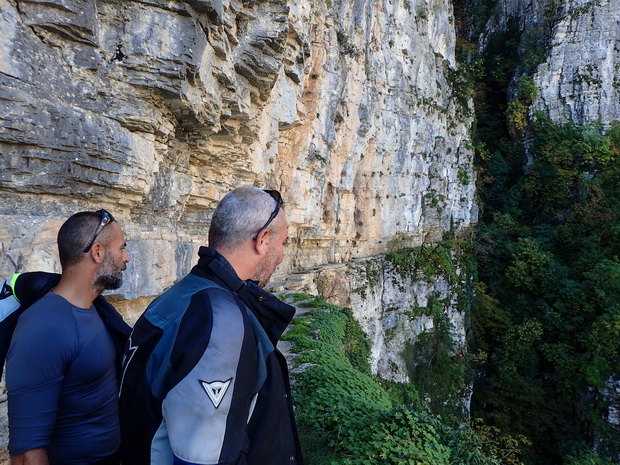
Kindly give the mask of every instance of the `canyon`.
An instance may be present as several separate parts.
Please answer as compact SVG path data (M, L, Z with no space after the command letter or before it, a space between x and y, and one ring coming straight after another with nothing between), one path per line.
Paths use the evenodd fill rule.
M271 285L278 292L329 293L335 302L350 307L372 341L372 370L393 381L409 380L401 349L434 323L429 317L405 313L413 307L426 307L434 295L444 300L458 346L465 347L466 314L456 306L454 291L442 276L417 280L397 273L383 255L399 249L434 245L447 235L467 237L478 222L472 127L473 101L461 78L456 56L457 39L455 12L464 5L448 0L257 0L145 0L128 2L117 0L0 0L0 278L24 271L60 271L54 238L61 224L73 212L105 208L111 211L124 229L131 259L122 288L107 296L132 323L152 299L188 272L205 242L210 217L219 199L235 186L248 185L281 190L290 227L286 256ZM498 0L479 36L470 38L481 50L492 33L516 23L520 30L542 31L551 44L534 65L533 79L540 92L531 106L558 121L601 122L604 129L620 118L619 73L620 7L612 0Z

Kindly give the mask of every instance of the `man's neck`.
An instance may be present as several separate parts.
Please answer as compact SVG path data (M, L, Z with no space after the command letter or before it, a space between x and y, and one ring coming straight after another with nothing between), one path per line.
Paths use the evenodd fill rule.
M70 277L63 274L59 282L52 291L54 293L62 297L74 306L82 308L90 308L100 293L88 282L84 282L78 278L72 276Z
M231 266L239 278L244 281L252 277L255 266L250 259L251 255L242 250L242 252L236 251L224 251L216 249L228 262Z

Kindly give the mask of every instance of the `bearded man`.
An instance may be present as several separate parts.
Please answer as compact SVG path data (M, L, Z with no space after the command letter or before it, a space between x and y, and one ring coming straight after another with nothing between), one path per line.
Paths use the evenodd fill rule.
M36 285L36 291L55 286L30 306L3 318L3 323L18 315L6 357L6 383L8 392L9 450L12 465L85 465L99 465L118 464L118 448L120 444L120 429L118 415L118 388L121 348L131 330L122 318L100 295L104 290L120 288L123 273L129 260L123 231L109 212L102 210L97 212L80 212L70 217L60 228L57 240L62 273L58 281L57 275L37 272L15 275L3 290L3 296L13 291L16 301L24 301L28 293L25 289Z
M293 412L286 360L276 348L277 342L296 311L262 288L282 261L287 234L287 224L280 192L252 187L240 187L228 193L220 202L213 215L209 231L209 247L201 247L197 264L188 275L151 303L134 327L126 349L120 400L123 465L221 464L278 465L303 463Z

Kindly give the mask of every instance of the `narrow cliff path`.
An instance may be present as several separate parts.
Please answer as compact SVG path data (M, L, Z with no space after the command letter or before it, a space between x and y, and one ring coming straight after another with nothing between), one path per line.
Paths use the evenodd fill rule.
M296 309L295 317L298 317L307 313L315 309L309 307L303 307L304 302L308 301L311 299L295 301L293 295L289 292L281 292L276 294L278 298L279 298ZM277 346L278 348L286 358L289 370L293 370L293 363L296 357L296 355L291 350L294 344L292 341L288 341L280 340ZM290 329L290 324L285 333Z

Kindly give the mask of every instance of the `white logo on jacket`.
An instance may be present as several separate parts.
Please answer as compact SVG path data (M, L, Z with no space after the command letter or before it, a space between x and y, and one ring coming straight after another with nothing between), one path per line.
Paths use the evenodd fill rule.
M218 408L227 391L228 388L232 380L232 378L224 382L219 381L207 382L200 379L200 382L213 404L215 408Z

